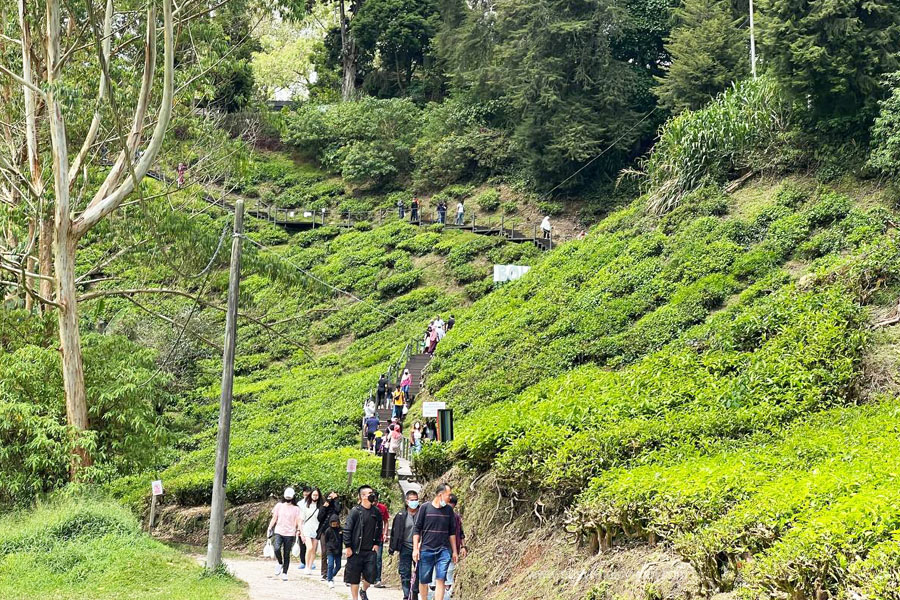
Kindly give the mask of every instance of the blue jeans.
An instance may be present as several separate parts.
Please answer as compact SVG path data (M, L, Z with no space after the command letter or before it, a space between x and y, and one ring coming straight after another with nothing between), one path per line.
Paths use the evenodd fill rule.
M399 419L402 417L402 413L403 405L394 405L392 415L392 417Z
M327 554L327 580L332 582L334 577L341 568L341 554L340 553L336 554Z
M419 579L419 584L430 584L432 581L432 572L434 575L434 579L441 581L446 580L448 568L451 563L451 549L445 547L434 550L426 550L424 549L420 551L420 559L417 566Z
M383 559L384 543L380 543L378 546L376 564L376 582L381 582L382 578Z
M442 224L445 224L446 220L446 211L439 211L438 214L438 222Z
M399 553L398 566L398 570L401 581L401 586L404 598L408 598L410 595L411 587L412 565L412 556L413 552L411 547L408 547L404 545Z
M457 212L456 223L458 225L463 225L464 218L463 213L459 212L458 214Z

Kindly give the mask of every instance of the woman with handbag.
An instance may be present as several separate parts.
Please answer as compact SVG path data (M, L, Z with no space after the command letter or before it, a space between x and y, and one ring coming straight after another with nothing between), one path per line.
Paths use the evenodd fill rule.
M322 503L321 492L317 487L311 491L309 496L300 505L300 531L307 549L305 560L307 574L312 575L316 574L315 559L317 550L319 521L318 516Z

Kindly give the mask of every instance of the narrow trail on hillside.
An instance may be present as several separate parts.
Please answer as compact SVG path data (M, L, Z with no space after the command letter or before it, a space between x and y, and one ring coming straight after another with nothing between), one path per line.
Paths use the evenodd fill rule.
M335 589L330 589L325 582L316 577L300 574L299 569L291 566L288 582L274 576L274 560L248 558L227 558L223 559L229 571L237 578L249 585L249 600L333 600L344 600L350 597L349 588L343 583L343 569L335 578ZM385 588L381 589L369 588L368 595L371 600L399 600L402 596L399 589ZM204 557L198 557L199 562L203 563Z

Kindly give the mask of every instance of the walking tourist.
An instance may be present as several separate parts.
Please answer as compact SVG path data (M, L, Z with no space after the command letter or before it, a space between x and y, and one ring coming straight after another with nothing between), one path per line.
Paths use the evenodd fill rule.
M418 222L419 218L419 212L420 202L418 197L414 197L411 203L411 222Z
M299 546L299 552L300 567L301 574L306 567L305 561L307 548L300 530L302 522L298 524L298 529L297 542ZM297 506L304 504L311 493L311 488L305 485L302 489L302 494Z
M420 421L416 421L411 431L410 436L410 442L413 448L414 453L421 451L422 445L423 431L422 426Z
M448 484L442 483L437 489L433 500L421 507L414 521L413 544L413 559L417 564L420 598L427 598L429 585L434 578L435 584L435 600L445 600L445 583L450 563L458 563L457 524L453 509L448 504L452 490Z
M376 563L376 580L373 587L380 588L384 588L382 581L383 558L384 544L387 533L387 527L390 516L386 505L379 500L379 495L376 491L376 507L380 514L382 519L382 530L380 543L378 545ZM399 424L395 430L399 432Z
M411 381L412 381L411 375L408 369L405 369L401 378L400 385L404 395L404 399L408 402L412 401L410 394Z
M464 205L462 200L459 200L457 206L456 225L463 226L464 218Z
M375 506L376 496L371 486L365 485L358 489L358 504L350 511L343 530L343 543L347 560L344 575L345 583L350 584L352 600L368 600L366 589L377 580L377 551L383 537L383 519L379 510Z
M329 588L334 588L334 577L341 567L342 533L340 522L340 517L338 513L331 513L328 520L328 526L325 528L321 537L322 541L323 553L325 557L323 561L326 565L326 578Z
M400 419L402 415L403 406L405 405L405 396L402 387L398 386L393 393L393 409L392 418L396 419Z
M319 489L315 488L310 493L306 500L300 503L301 519L301 533L304 542L307 548L306 553L306 573L310 575L315 575L316 568L314 563L317 551L318 539L317 540L319 523L318 516L319 510L322 504L321 493Z
M272 538L275 552L275 558L278 564L274 575L280 575L282 580L287 581L292 547L297 538L301 511L297 505L294 488L288 486L283 493L284 501L277 503L273 509L272 516L267 529L267 537Z
M400 198L397 202L398 214L400 219L403 219L405 215L405 205L402 198Z
M419 494L414 490L408 490L405 496L406 506L394 518L391 530L389 549L389 554L399 553L398 564L398 570L400 577L403 594L403 600L409 600L415 596L411 580L413 551L413 538L414 522L419 510Z
M187 168L184 162L180 162L177 167L176 171L177 175L177 186L179 189L183 187L185 182L185 175Z
M323 580L327 580L328 567L327 554L323 539L324 534L330 526L331 518L335 516L340 517L341 509L341 503L337 491L331 491L326 497L320 508L318 518L319 522L318 535L322 556L320 573Z
M458 545L459 550L458 552L460 560L464 559L467 554L467 550L465 542L465 535L460 514L457 509L458 499L455 494L451 494L448 503L453 510L456 524ZM451 563L448 569L446 584L446 591L445 600L451 600L453 593L453 587L454 577L457 565L456 563Z
M377 403L378 407L385 407L387 399L386 396L389 382L388 378L386 374L382 374L378 381L377 386Z
M446 329L448 332L452 329L455 324L455 319L453 315L451 314L447 322L447 327Z
M543 234L543 239L549 239L551 232L551 225L549 216L545 216L542 221L540 225L541 230Z
M438 217L438 221L441 225L446 223L446 215L448 207L445 201L440 200L437 206Z
M374 451L375 439L376 435L375 435L380 423L378 417L374 415L365 419L367 445L370 451Z

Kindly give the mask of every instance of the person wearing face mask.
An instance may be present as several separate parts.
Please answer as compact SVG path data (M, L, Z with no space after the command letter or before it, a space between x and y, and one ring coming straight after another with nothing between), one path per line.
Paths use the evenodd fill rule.
M419 495L414 489L406 492L406 508L395 515L392 525L389 546L389 555L399 552L398 567L404 600L416 599L418 590L411 587L413 548L413 538L414 522L419 510Z
M420 508L414 521L413 542L413 559L417 564L420 598L427 598L430 583L435 579L435 600L445 600L445 582L450 563L458 563L457 521L449 501L452 492L449 484L443 483L436 490L434 499Z
M350 511L343 530L343 542L347 559L344 574L345 583L350 584L352 600L368 600L367 589L376 579L376 563L378 546L383 539L383 526L382 515L375 505L376 497L372 487L365 485L358 489L359 504Z

